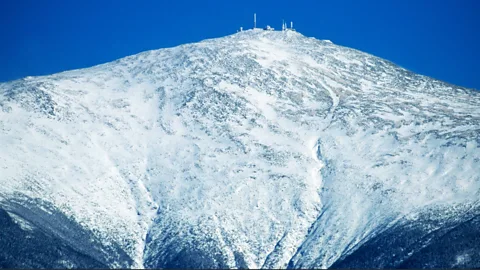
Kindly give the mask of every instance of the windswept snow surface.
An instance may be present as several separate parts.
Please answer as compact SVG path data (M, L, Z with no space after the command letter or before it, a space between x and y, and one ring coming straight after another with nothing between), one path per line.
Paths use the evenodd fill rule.
M30 77L0 85L0 205L19 197L44 201L94 235L106 246L120 246L132 260L130 267L247 267L251 268L328 267L360 248L362 244L402 221L419 221L424 212L435 211L437 219L461 221L479 214L480 182L480 93L415 74L374 56L296 33L250 30L222 38L142 53L99 66L42 77ZM473 256L469 253L456 256L455 264ZM120 262L110 261L105 264L112 267L122 266Z

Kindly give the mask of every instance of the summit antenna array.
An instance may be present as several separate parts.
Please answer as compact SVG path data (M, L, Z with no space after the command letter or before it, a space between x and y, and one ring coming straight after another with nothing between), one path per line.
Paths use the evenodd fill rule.
M290 24L290 28L288 28L287 24L288 23L284 21L286 20L282 20L282 31L295 31L295 29L293 27L293 20ZM257 29L257 25L256 14L255 12L253 15L253 29ZM267 26L262 29L268 31L272 31L276 30L268 25ZM241 26L239 31L238 29L237 32L242 32L243 30L243 28Z
M282 31L295 31L295 29L293 27L293 20L290 24L290 28L287 27L287 24L284 19L282 22Z

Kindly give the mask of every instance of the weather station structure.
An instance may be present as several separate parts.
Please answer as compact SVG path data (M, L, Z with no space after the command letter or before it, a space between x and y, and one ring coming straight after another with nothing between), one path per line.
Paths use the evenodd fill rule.
M267 26L263 28L263 30L268 31L274 31L274 28L273 28L268 25Z
M290 29L284 19L282 22L281 32L282 31L296 31L293 27L293 21L290 22ZM255 12L253 15L253 30L258 29L257 26L257 17ZM263 28L261 28L265 31L275 31L275 28L274 28L269 25L267 25ZM236 31L238 32L243 32L243 27L240 27L240 29Z

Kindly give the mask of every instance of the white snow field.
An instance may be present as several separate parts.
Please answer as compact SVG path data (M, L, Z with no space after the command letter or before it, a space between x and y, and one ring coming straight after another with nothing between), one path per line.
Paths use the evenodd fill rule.
M359 51L304 36L296 32L249 30L229 36L176 47L145 52L102 65L40 77L31 77L0 84L0 200L6 202L19 196L48 202L58 211L98 237L105 246L117 245L133 260L128 267L159 267L186 266L236 268L329 267L401 220L415 221L428 209L439 211L437 219L465 219L479 214L480 182L480 92L452 85L410 72L387 61ZM120 263L111 260L106 266L115 267Z

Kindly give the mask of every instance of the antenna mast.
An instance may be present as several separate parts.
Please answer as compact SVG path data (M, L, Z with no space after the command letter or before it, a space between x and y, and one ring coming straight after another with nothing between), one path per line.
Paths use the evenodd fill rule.
M254 13L254 30L256 27L256 13Z

